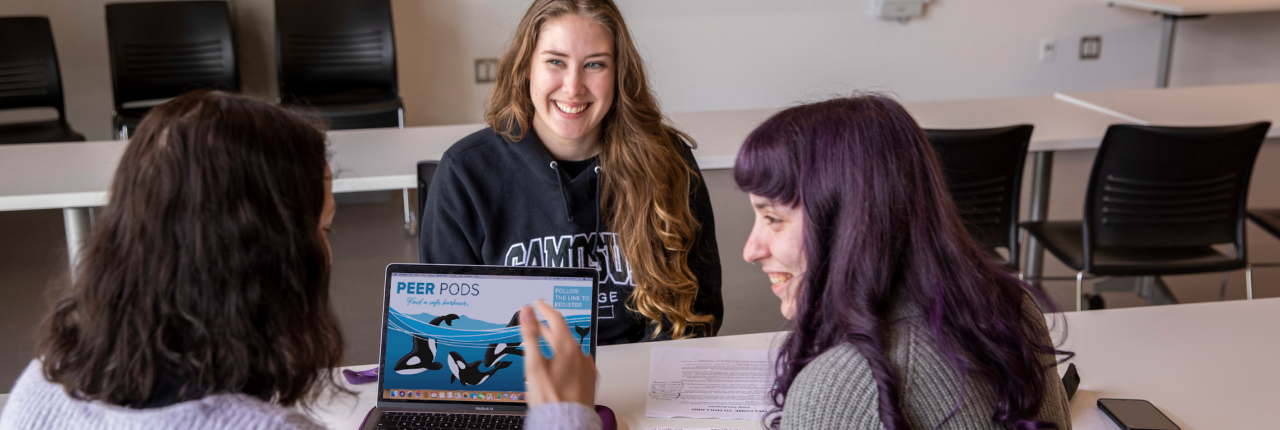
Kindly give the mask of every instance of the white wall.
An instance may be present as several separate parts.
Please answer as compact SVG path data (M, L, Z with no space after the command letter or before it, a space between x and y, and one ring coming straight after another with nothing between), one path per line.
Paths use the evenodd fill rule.
M934 0L923 18L904 24L871 19L867 0L618 0L651 71L651 80L667 112L784 106L853 89L888 89L907 101L1035 95L1053 92L1151 87L1154 79L1161 24L1158 17L1131 10L1109 8L1097 0ZM530 0L393 0L402 92L410 126L478 122L489 86L473 82L473 59L499 55ZM0 4L0 15L40 14L51 16L62 65L70 122L91 139L108 139L111 96L102 0L6 0ZM1280 13L1214 16L1181 24L1175 50L1174 85L1199 85L1280 80ZM232 0L245 92L274 97L273 0ZM1076 60L1080 35L1103 35L1101 60ZM1060 52L1055 62L1039 64L1036 54L1041 37L1056 37Z
M1142 12L1109 8L1095 0L1010 1L1006 0L939 0L929 5L926 17L904 25L870 18L868 0L620 0L620 5L651 71L651 78L665 109L671 112L783 106L857 88L891 90L907 101L1033 95L1053 92L1153 87L1161 19ZM401 83L411 124L437 124L479 121L481 105L489 87L472 83L472 59L500 53L528 2L523 0L394 0L401 65ZM1213 17L1183 23L1175 50L1174 85L1280 81L1280 13ZM1102 58L1093 62L1076 59L1080 35L1103 35ZM1042 64L1036 58L1040 38L1057 37L1060 52L1056 61Z

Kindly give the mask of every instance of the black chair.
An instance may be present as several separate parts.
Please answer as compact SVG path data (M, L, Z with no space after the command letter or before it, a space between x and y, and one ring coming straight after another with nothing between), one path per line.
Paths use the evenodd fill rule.
M940 159L951 195L961 217L972 236L995 255L997 247L1005 247L1008 251L1007 265L1018 270L1018 219L1021 185L1027 150L1034 126L1026 124L998 128L954 130L925 129L929 140Z
M275 0L278 83L281 103L311 111L322 116L333 130L388 127L403 127L403 104L398 94L398 82L390 0Z
M171 2L121 3L106 5L107 34L110 54L114 101L113 126L119 138L126 139L151 106L138 106L139 102L159 101L178 96L190 90L205 88L239 92L241 87L227 2L221 1L175 1Z
M1158 276L1246 269L1247 296L1252 297L1251 271L1246 258L1244 218L1249 181L1256 156L1270 124L1262 122L1233 126L1192 128L1112 125L1104 137L1094 163L1087 191L1082 221L1048 221L1026 222L1021 225L1063 263L1076 270L1077 310L1081 310L1082 282L1085 274L1096 276ZM1233 255L1224 255L1211 246L1230 243Z
M0 17L0 110L45 107L51 107L57 111L58 117L52 120L0 124L0 144L81 141L85 140L84 136L74 131L66 121L66 116L58 62L50 23L47 17Z
M417 203L416 208L419 215L419 222L421 221L420 216L424 210L429 188L432 180L439 164L439 161L421 161L417 163ZM417 228L416 234L420 235L421 227L415 223L413 228Z

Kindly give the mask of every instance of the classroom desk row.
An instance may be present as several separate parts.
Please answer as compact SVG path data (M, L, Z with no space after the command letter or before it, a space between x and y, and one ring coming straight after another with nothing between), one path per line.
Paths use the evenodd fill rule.
M1029 221L1043 220L1047 213L1050 175L1055 151L1096 148L1110 123L1131 122L1181 126L1241 123L1262 120L1280 121L1280 84L1243 85L1078 93L1031 97L906 103L906 107L924 128L982 128L1028 123L1036 125L1029 149L1033 157ZM88 208L106 204L106 189L126 142L118 141L15 145L0 146L0 210L64 209L69 254L74 262L80 243L88 234ZM447 148L461 138L483 127L482 124L334 131L329 133L333 151L334 193L416 188L415 161L439 159ZM753 129L777 109L680 113L669 115L672 122L692 136L699 145L694 153L702 169L730 169L742 140ZM1025 274L1034 277L1041 275L1044 252L1032 239L1024 247ZM1269 137L1280 136L1280 127L1272 127Z
M1280 344L1273 331L1280 323L1280 298L1096 311L1045 315L1056 340L1061 342L1065 317L1067 338L1061 348L1077 354L1069 362L1075 363L1082 381L1070 405L1074 430L1110 430L1118 428L1095 406L1098 398L1137 398L1151 401L1184 430L1217 430L1274 428L1280 421L1280 393L1280 372L1276 371L1275 357L1280 356ZM723 337L599 347L596 354L599 373L597 403L614 409L621 430L641 430L655 428L716 428L761 429L755 421L647 418L645 410L651 348L656 346L708 348L760 349L773 347L785 333L779 332ZM356 398L339 397L323 400L317 409L317 419L334 430L356 429L375 402L376 383L346 387L356 392ZM371 364L352 367L361 371L375 365Z

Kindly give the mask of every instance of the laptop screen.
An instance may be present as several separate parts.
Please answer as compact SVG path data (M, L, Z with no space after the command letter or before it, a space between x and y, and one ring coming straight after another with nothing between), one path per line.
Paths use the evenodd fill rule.
M561 313L586 353L593 354L592 316L594 279L587 277L514 276L477 274L405 273L391 272L388 285L380 400L412 402L451 402L520 405L526 403L523 354L528 345L522 345L518 312L521 307L541 297ZM543 338L541 344L544 357L552 356Z

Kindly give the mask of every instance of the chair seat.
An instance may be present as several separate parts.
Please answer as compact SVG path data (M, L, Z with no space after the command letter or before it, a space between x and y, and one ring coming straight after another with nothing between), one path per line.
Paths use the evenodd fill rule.
M1249 210L1247 213L1252 220L1271 234L1280 238L1280 209L1257 209L1255 210Z
M358 94L335 95L309 98L296 103L287 104L287 106L318 114L328 122L330 129L335 130L390 127L396 127L400 125L400 119L399 110L404 106L399 96L389 99L366 96Z
M1052 254L1072 269L1085 271L1095 276L1158 276L1235 270L1245 268L1245 262L1223 254L1209 246L1181 247L1094 247L1093 264L1085 268L1083 253L1083 229L1081 221L1042 221L1021 223L1022 227L1045 246Z
M57 119L45 121L16 123L10 124L0 124L0 144L42 143L55 142L62 142L85 141L85 137L71 129L66 122Z

